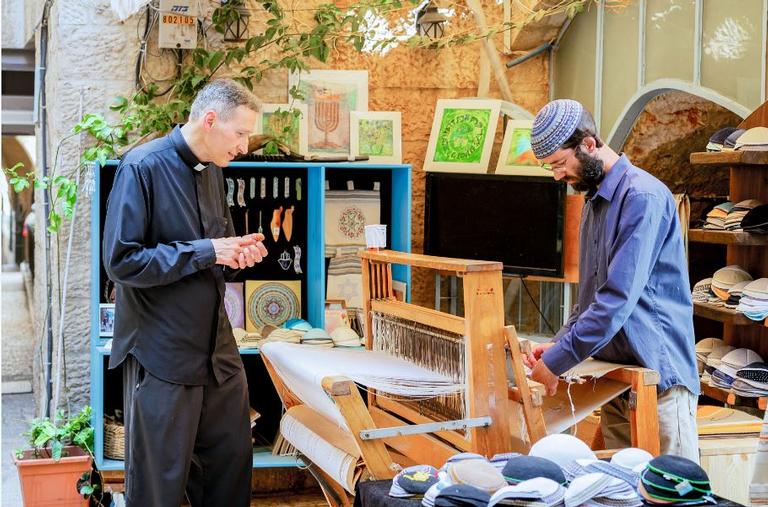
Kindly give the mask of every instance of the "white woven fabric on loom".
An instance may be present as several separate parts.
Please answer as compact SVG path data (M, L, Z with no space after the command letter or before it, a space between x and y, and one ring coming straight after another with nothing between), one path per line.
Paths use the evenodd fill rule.
M346 489L349 493L354 494L355 484L362 470L362 464L358 449L347 449L357 451L355 454L351 454L333 444L334 435L328 433L332 423L323 421L323 417L304 406L297 406L288 410L281 420L280 431L284 438L289 442L313 463L323 470Z
M306 404L345 427L344 421L331 398L326 395L321 386L322 378L329 376L344 376L363 386L376 390L381 393L419 398L447 395L462 391L466 386L453 382L449 377L431 371L402 359L380 352L361 349L321 349L293 344L273 342L265 344L261 349L287 387Z

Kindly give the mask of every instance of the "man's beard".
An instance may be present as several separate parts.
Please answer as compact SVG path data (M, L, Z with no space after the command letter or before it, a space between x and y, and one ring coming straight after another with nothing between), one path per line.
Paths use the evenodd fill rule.
M584 153L577 147L575 151L575 156L579 164L577 180L571 184L573 189L580 192L586 192L593 194L597 189L598 184L601 182L604 176L604 164L602 160Z

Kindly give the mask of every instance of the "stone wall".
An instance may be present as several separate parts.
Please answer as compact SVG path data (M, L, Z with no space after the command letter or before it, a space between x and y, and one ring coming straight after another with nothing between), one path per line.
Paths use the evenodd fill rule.
M134 88L134 69L139 49L138 32L144 28L144 17L139 14L120 24L111 12L108 0L85 0L65 5L54 1L50 17L49 61L47 80L49 136L48 163L52 168L54 152L83 112L107 112L114 96L130 94ZM363 55L341 47L325 65L315 64L311 68L364 69L369 70L369 110L394 110L403 112L403 161L413 165L413 250L419 252L423 245L424 175L421 168L431 127L435 103L438 98L477 96L482 46L475 42L469 46L439 51L398 47L384 56ZM64 324L66 376L66 394L61 403L74 409L89 401L90 251L90 196L81 194L78 204L68 282ZM547 101L547 60L541 55L506 72L517 104L534 113ZM67 223L53 240L52 258L54 309L58 308L64 277L64 262L71 224ZM269 72L254 90L266 103L287 101L287 75L285 71ZM57 163L57 172L73 176L82 150L87 146L87 139L77 136L64 142ZM153 28L148 47L148 71L154 77L173 76L175 61L156 50L157 28ZM416 273L414 277L414 300L430 305L433 292L431 279ZM36 312L40 326L45 310L44 277L39 275L36 279ZM499 23L502 17L502 5L492 0L483 1L489 24ZM471 29L475 21L465 13L458 13L447 29ZM36 358L36 395L39 400L45 395L39 380L45 366ZM36 265L43 267L43 234L36 237ZM296 12L298 26L311 24L311 11ZM255 14L251 19L251 34L263 29L261 17ZM222 45L211 29L205 44L211 49ZM39 12L43 2L28 2L27 18L34 18L33 10ZM497 84L491 82L490 97L500 97ZM54 335L59 334L58 312L54 310ZM500 51L503 38L500 34L493 42ZM302 3L302 9L322 2L314 1ZM205 13L209 20L213 5L212 1Z

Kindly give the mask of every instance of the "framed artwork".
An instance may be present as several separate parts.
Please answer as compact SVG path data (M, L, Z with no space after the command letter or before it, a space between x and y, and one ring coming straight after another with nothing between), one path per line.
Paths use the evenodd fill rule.
M115 313L115 304L99 304L99 335L102 337L112 337L114 333Z
M296 85L304 97L303 102L307 105L308 143L308 155L329 156L350 155L350 111L368 111L368 71L314 70L306 72L289 74L289 89Z
M438 99L424 165L424 171L445 172L487 173L500 111L500 101L481 99Z
M541 167L531 148L531 138L532 120L509 120L507 124L495 174L552 177L551 173Z
M275 137L279 137L290 120L293 125L292 133L285 143L295 152L303 155L307 153L308 144L307 137L307 104L295 103L292 108L289 104L263 104L258 123L258 133ZM289 111L292 113L298 110L301 116L295 116L292 114L288 119L275 114L279 110L282 112ZM265 148L262 154L269 155L277 154L275 149L268 153Z
M337 328L343 326L349 326L350 324L345 301L343 300L338 300L328 299L325 304L325 329L330 334Z
M301 281L264 281L246 280L245 285L246 299L246 331L260 333L265 324L280 327L291 318L301 318Z
M225 310L231 324L232 328L245 328L244 298L243 293L244 285L241 281L240 283L226 283L224 300Z
M367 155L370 163L395 164L402 164L401 131L401 112L375 112L353 111L350 114L350 148L352 156Z

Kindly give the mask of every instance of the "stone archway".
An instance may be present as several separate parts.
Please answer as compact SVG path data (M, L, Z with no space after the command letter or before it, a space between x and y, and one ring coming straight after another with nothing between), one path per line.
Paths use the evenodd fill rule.
M32 243L30 242L27 248L22 248L24 241L21 234L24 221L32 209L34 194L32 187L18 194L8 184L8 197L10 204L10 210L13 218L9 232L10 236L7 244L10 246L12 257L7 260L19 263L26 257L29 262L32 257ZM36 170L27 150L16 136L4 135L2 139L2 162L3 168L10 168L19 162L23 163L24 167L17 170L19 175L25 175ZM3 178L8 178L3 171Z

